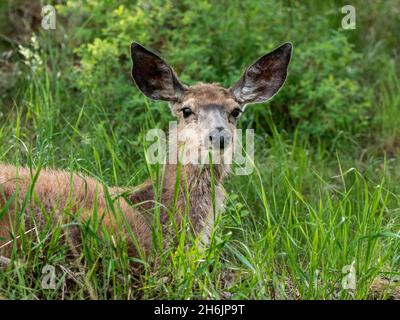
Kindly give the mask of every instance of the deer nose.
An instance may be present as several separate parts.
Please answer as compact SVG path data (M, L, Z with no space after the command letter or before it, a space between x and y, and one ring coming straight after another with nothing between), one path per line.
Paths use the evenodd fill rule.
M215 129L211 131L209 135L209 139L214 148L224 149L229 143L231 137L228 131L222 127L216 127Z

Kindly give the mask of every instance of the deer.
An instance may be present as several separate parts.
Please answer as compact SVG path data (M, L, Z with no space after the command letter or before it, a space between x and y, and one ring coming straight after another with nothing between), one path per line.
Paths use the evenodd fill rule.
M185 137L185 142L174 146L178 153L183 144L186 149L196 148L200 145L221 155L232 151L238 120L248 105L267 101L275 95L285 82L292 53L292 43L285 43L254 61L244 72L238 81L228 88L224 87L217 83L197 83L193 85L186 85L179 80L174 69L157 54L134 41L130 48L133 66L131 72L134 84L148 99L164 101L168 103L173 116L177 119L176 131L177 135L189 128L192 133ZM135 243L129 243L129 255L136 256L140 251L148 254L152 247L152 219L148 219L148 214L154 207L154 189L150 178L136 189L117 187L111 187L106 190L104 184L97 180L79 172L72 172L48 168L38 170L6 164L0 164L0 213L0 254L6 255L11 242L16 241L15 226L18 210L24 207L25 213L22 217L26 230L42 227L46 219L44 212L52 212L52 219L62 219L66 207L71 214L68 218L83 222L92 218L95 211L106 229L116 230L118 218L111 214L107 204L107 193L113 197L113 206L120 211L135 237ZM163 207L168 208L175 206L172 219L166 210L162 210L159 218L162 225L170 223L173 218L179 227L184 219L184 212L188 212L188 220L194 235L201 238L206 246L216 218L223 211L226 192L223 187L223 182L230 173L231 164L222 161L218 163L199 164L193 163L179 164L166 162L164 179L160 200ZM79 230L71 229L66 231L75 242L80 243ZM123 237L128 237L128 231L124 229L115 231ZM165 237L174 237L170 229L166 228ZM180 189L174 202L176 185ZM24 206L25 200L30 195L32 199Z

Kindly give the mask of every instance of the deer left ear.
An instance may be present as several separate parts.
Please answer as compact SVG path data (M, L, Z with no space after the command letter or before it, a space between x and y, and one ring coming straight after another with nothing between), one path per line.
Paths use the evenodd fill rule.
M246 70L240 80L230 88L231 93L238 102L243 105L251 103L256 103L265 101L271 98L282 86L286 78L288 65L289 64L292 52L292 43L286 43L273 51L263 56L250 66Z
M132 76L138 88L148 97L155 100L174 101L178 101L182 95L186 87L179 81L174 71L164 60L154 53L148 50L139 44L135 42L131 44L131 55L133 63L132 72Z

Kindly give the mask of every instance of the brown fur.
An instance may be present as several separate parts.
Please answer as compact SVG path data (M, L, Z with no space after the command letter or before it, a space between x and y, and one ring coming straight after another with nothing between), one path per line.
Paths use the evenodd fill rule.
M115 228L116 219L107 205L103 187L98 181L81 174L71 174L65 171L42 169L34 186L34 194L40 201L30 200L26 209L25 224L25 231L36 226L40 228L49 218L60 221L63 211L71 212L81 222L90 218L96 205L99 218L103 217L103 224L108 228ZM12 201L8 211L0 221L0 236L8 240L12 240L12 231L16 226L17 216L23 206L24 200L31 186L35 171L31 172L26 168L17 168L13 166L2 164L0 168L0 203L2 208L9 199L15 194L17 199ZM137 240L144 249L150 248L150 229L143 217L129 205L123 197L117 197L123 190L119 188L109 188L110 195L115 197L114 208L121 211L126 218L135 234L140 235Z
M203 83L198 83L188 88L183 97L178 103L173 104L173 112L176 116L178 114L177 110L179 107L187 104L192 106L195 111L201 108L210 104L217 104L223 106L227 112L232 111L235 107L239 107L239 105L233 98L229 90L223 87L216 83L211 84Z
M45 220L44 214L54 212L54 219L60 219L64 211L71 212L81 222L86 222L91 216L96 203L99 216L104 215L103 224L109 228L115 228L115 219L107 206L103 186L97 181L80 173L72 174L66 171L42 169L35 184L34 193L40 201L30 201L27 211L26 230L35 225L42 226ZM204 230L202 236L203 242L207 241L215 216L212 208L211 181L211 174L209 166L186 165L181 167L180 178L180 189L176 207L175 222L180 225L185 208L189 208L191 228L198 235ZM148 251L151 246L151 225L153 217L149 216L154 205L153 184L148 180L136 191L113 187L108 190L116 198L114 205L126 217L143 250ZM0 221L0 237L7 239L0 243L0 247L7 241L12 239L12 231L15 226L16 214L22 206L36 172L25 168L17 168L11 165L0 164L0 207L1 209L14 193L18 196L16 209L12 203L7 213ZM218 103L228 107L235 104L227 93L227 90L217 85L201 84L191 88L185 96L184 101L189 101L193 107L201 108L206 103ZM162 207L171 209L175 190L177 165L168 164L166 168L165 180L163 184ZM216 212L223 205L223 189L220 183L229 171L228 165L215 165L214 170L216 181ZM161 215L161 223L167 225L170 221L165 208ZM189 204L186 200L185 189L187 185L190 195ZM129 201L125 200L120 194L126 194ZM74 242L78 241L76 237L73 233ZM132 249L132 254L137 254L136 250ZM33 217L35 224L29 222Z

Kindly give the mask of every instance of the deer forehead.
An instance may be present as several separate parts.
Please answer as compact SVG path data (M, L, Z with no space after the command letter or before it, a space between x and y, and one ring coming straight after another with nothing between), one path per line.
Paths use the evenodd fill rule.
M232 96L228 89L226 89L216 84L197 84L188 88L184 95L180 104L180 106L190 106L193 111L210 110L210 106L219 106L228 112L239 106Z

